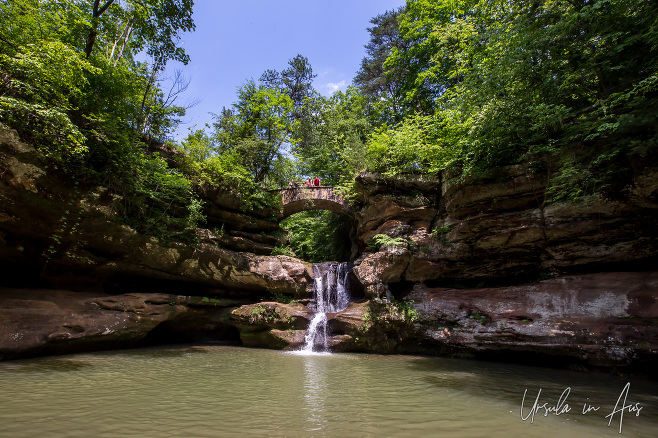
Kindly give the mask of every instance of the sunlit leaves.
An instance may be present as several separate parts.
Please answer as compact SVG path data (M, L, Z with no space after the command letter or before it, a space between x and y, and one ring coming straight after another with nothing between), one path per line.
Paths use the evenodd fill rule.
M353 179L356 174L367 167L365 159L365 142L371 129L367 111L367 98L359 94L354 87L350 87L344 92L336 92L330 99L318 96L306 101L302 113L301 128L298 134L300 139L293 149L300 175L320 177L323 183L330 185L342 185Z
M276 171L284 168L286 158L283 147L294 142L293 133L298 122L290 117L294 108L294 103L288 95L279 89L258 85L253 81L249 81L238 89L238 99L231 110L225 110L216 117L214 140L219 153L234 153L241 157L242 163L251 173L254 180L263 183L268 177L276 185L280 185L291 175L282 175Z
M613 183L611 175L616 174L615 187L628 178L627 161L632 154L650 154L656 143L655 113L658 94L652 80L658 66L656 52L658 10L645 0L573 2L560 0L532 1L445 1L411 0L398 20L400 34L409 46L394 49L386 62L387 67L406 66L407 72L402 88L408 115L404 122L374 134L369 145L370 156L380 170L390 173L451 168L474 174L491 167L525 161L551 169L548 185L554 184L553 199L568 199L599 191ZM418 113L430 117L421 124Z
M54 147L43 149L48 154L59 159L64 159L68 156L78 155L86 151L85 137L78 127L71 120L68 112L75 109L71 101L81 96L87 83L87 76L98 73L98 69L90 65L77 51L58 41L45 41L40 44L28 44L22 47L12 56L0 55L0 67L5 70L11 72L11 79L0 97L0 113L12 126L31 131L35 137L41 138Z
M281 225L288 233L289 248L295 256L311 262L338 261L345 261L350 259L351 242L349 236L351 225L349 218L330 211L314 210L295 214L282 221Z

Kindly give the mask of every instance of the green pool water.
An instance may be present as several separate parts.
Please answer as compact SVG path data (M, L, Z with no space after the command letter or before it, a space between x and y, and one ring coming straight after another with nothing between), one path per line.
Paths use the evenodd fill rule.
M657 383L602 374L591 374L495 363L429 357L341 354L305 356L276 351L219 346L178 346L43 358L0 363L0 438L31 437L251 437L270 436L293 437L524 437L655 437L658 426L658 387ZM609 418L624 389L628 383L621 435L619 431L621 411ZM567 391L566 401L556 408L561 414L545 413ZM583 415L583 405L600 408ZM534 419L530 416L536 403Z

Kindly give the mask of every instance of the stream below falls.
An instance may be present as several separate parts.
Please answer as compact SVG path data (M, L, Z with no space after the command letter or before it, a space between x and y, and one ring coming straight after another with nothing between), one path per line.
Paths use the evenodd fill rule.
M355 354L297 355L280 351L221 346L172 346L166 347L48 357L0 363L0 436L4 438L33 437L65 438L78 437L249 437L274 436L407 437L411 436L482 437L654 437L658 426L658 383L596 374L446 358ZM620 411L613 416L609 427L606 415L611 413L628 383L626 405L641 409L638 416L626 408L620 433ZM539 407L533 419L529 416L541 388L538 406L553 407L570 387L557 416ZM583 414L583 405L600 409ZM520 413L525 390L526 396L522 420Z

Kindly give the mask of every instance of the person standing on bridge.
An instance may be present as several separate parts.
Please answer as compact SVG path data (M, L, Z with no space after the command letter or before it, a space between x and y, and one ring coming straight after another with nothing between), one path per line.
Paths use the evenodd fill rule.
M314 185L317 187L321 186L320 185L320 178L316 176L315 180L314 181Z

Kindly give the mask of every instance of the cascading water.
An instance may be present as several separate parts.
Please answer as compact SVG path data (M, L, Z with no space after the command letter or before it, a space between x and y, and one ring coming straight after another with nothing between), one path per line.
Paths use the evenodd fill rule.
M315 313L309 325L305 339L305 344L302 350L306 352L321 351L328 352L327 314L340 312L348 306L351 300L349 288L348 275L352 268L351 263L340 263L328 262L313 265L314 283L313 287L314 309Z

